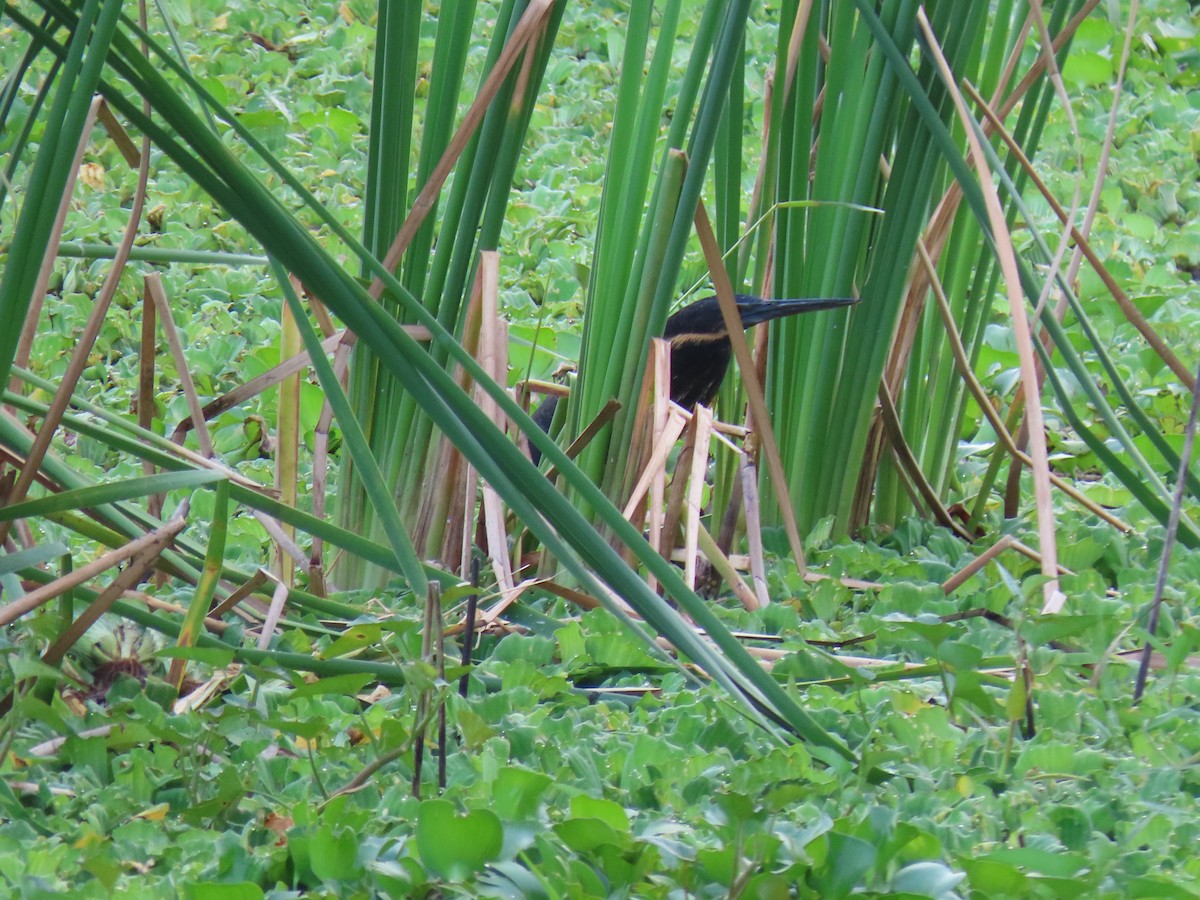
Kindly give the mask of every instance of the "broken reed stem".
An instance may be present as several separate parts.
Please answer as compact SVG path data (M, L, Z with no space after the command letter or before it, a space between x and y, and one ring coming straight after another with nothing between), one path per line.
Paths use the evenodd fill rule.
M194 383L192 379L181 338L172 316L169 301L163 288L160 273L154 272L145 276L144 281L145 290L155 304L176 368L181 390L185 398L200 447L201 454L207 458L212 458L215 454Z
M905 471L922 499L930 509L938 523L952 530L961 538L968 542L972 540L971 535L952 517L923 473L918 460L906 441L893 398L885 382L881 382L879 392L881 417L887 435L901 468Z
M989 562L1005 550L1013 546L1015 539L1010 535L1004 535L997 542L980 554L970 563L958 572L953 575L942 584L943 591L948 595L956 590Z
M992 405L985 390L973 372L948 300L934 271L931 276L931 286L947 336L955 363L961 377L1006 451L1025 466L1032 467L1032 461L1029 456L1020 450L1004 422ZM1092 513L1127 534L1131 527L1091 500L1059 476L1051 474L1051 484ZM923 241L918 241L918 254L923 267L932 270L933 262Z
M109 569L121 564L147 548L155 545L157 532L151 532L116 549L109 551L91 562L51 582L0 608L0 627L6 626L64 592L85 582Z

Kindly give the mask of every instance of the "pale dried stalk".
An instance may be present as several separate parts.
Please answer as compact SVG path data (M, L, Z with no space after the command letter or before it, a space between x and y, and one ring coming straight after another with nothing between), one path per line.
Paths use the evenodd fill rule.
M424 490L417 516L417 524L413 534L414 546L431 548L431 534L441 528L442 536L439 551L440 559L452 560L465 552L462 574L464 580L469 578L470 529L475 521L474 503L477 487L475 476L460 451L442 434L439 438L440 467L435 470L446 474L434 489ZM463 349L474 357L479 355L481 286L480 274L478 270L467 303L461 342ZM455 366L455 376L461 389L474 397L472 377L459 365ZM470 502L459 502L464 495Z
M670 373L670 348L667 342L659 338L651 340L651 362L653 392L651 446L661 445L671 421L669 397ZM666 476L664 455L663 461L653 467L649 490L650 494L647 513L647 526L650 545L661 555L666 551L663 528L665 511ZM649 576L648 583L651 590L657 590L658 584L655 576ZM673 445L683 427L682 420L670 443ZM624 516L630 519L630 509L628 504ZM634 492L636 496L641 485L640 481Z
M749 350L733 296L733 290L703 202L697 204L695 219L696 232L703 250L737 362L761 445L767 456L768 468L795 563L802 574L808 571L778 447L766 408L762 384L755 375L754 363Z
M500 600L487 610L477 613L477 631L494 624L511 605L524 593L531 588L543 584L543 579L532 578L520 582L514 585L499 589Z
M327 506L329 451L329 435L333 418L332 405L326 399L314 432L312 502L312 514L319 519L325 519ZM311 543L311 549L307 564L310 580L310 590L319 596L324 596L327 591L324 561L324 540L314 534ZM344 387L350 352L350 347L340 343L334 353L333 368L338 382Z
M664 546L674 552L674 543L683 513L687 486L691 476L698 418L694 416L689 419L682 446L676 460L675 469L672 474L664 524Z
M653 447L650 457L645 466L622 513L627 520L631 518L649 490L665 471L665 464L670 453L682 432L688 423L688 419L671 411ZM665 479L663 479L663 490L665 490Z
M793 25L789 40L786 62L784 90L785 101L790 94L795 78L802 44L809 21L812 8L812 0L801 0Z
M267 615L257 641L257 649L264 650L269 648L271 639L283 614L289 592L289 586L275 574L267 571L268 578L276 584L273 592Z
M1124 292L1092 249L1084 234L1072 226L1071 231L1072 238L1117 303L1127 321L1139 332L1149 345L1189 391L1195 383L1195 378L1191 371L1184 365ZM968 83L964 88L989 122L992 123L1010 151L1047 202L1054 213L1064 224L1069 221L1068 215L1038 175L1027 158L1008 132L1002 128L997 113L993 112Z
M726 553L722 547L721 552L734 568L741 572L749 572L751 563L749 556L745 554ZM672 562L684 563L685 558L685 551L681 548L675 548L670 557Z
M242 665L234 663L227 667L215 670L209 678L197 685L185 695L178 698L172 706L172 711L176 716L196 711L216 698L223 695L227 687L242 671ZM219 755L213 754L214 761L222 759Z
M1063 227L1055 252L1047 268L1047 274L1033 314L1034 322L1041 321L1046 302L1062 278L1062 263L1071 242L1071 231L1079 213L1082 177L1085 165L1081 150L1082 144L1072 107L1054 57L1049 48L1050 41L1041 4L1036 0L1030 6L1029 18L1036 21L1040 40L1040 52L1071 131L1075 152L1076 176L1072 181L1074 189L1068 213L1060 223ZM1123 70L1118 75L1106 144L1101 147L1101 163L1097 168L1091 196L1091 205L1085 214L1084 233L1088 232L1100 198L1100 192L1106 178L1106 162L1110 151ZM1005 515L1014 515L1019 505L1021 467L1013 464L1009 471L1006 489ZM1053 314L1057 322L1063 323L1069 302L1066 290L1059 290ZM1071 285L1082 258L1077 244L1071 256L1070 270L1062 283ZM1029 427L1027 414L1023 414L1016 438L1017 447L1027 447ZM1053 340L1048 328L1042 327L1039 339L1048 353L1053 351ZM1039 394L1044 385L1045 375L1040 358L1036 360ZM1013 407L1019 410L1020 394Z
M923 668L923 664L915 663L898 663L893 660L856 656L836 655L830 654L829 658L837 661L847 666L857 668L894 668L906 670L913 670ZM777 661L797 651L774 648L766 648L746 647L747 652L758 660L768 672ZM674 655L675 647L664 638L659 637L655 641L660 647Z
M1051 49L1052 40L1047 28L1041 0L1031 0L1029 15L1036 25L1039 38L1039 54L1050 82L1058 98L1073 140L1071 145L1075 150L1076 176L1073 180L1073 194L1067 219L1073 222L1078 214L1080 206L1082 173L1085 168L1081 147L1082 143L1070 98L1067 94L1055 56ZM1055 287L1070 240L1070 232L1067 228L1060 236L1057 248L1048 267L1048 276L1045 280L1042 293L1035 307L1034 321L1040 320L1044 306ZM1055 312L1057 320L1061 322L1066 311L1067 301L1065 294L1060 293ZM1051 337L1044 329L1041 338L1043 345L1049 348ZM1104 172L1102 168L1098 172L1099 181L1103 182ZM1040 359L1035 362L1040 373L1041 368Z
M51 797L75 798L78 794L74 790L58 786L47 786L43 782L19 781L7 781L8 787L16 793L26 796L40 796L43 790L47 791Z
M697 406L694 413L695 439L692 453L686 510L684 579L690 589L695 590L696 560L705 475L711 442L712 428L712 410L702 404Z
M1010 535L1004 535L994 544L979 555L966 566L954 574L942 584L943 591L948 595L952 593L1003 551L1010 548L1013 544L1015 539Z
M614 398L610 398L588 425L571 443L564 451L568 459L574 459L615 416L622 404ZM551 465L546 474L547 479L553 479L557 474L557 468Z
M476 614L474 630L477 633L502 623L502 615L522 593L534 587L562 598L584 610L600 609L602 602L586 593L567 587L548 578L537 577L523 580L514 587L511 596L500 594L500 599L488 612L486 621L481 613ZM467 616L455 624L446 627L444 633L448 637L457 636L467 630ZM491 594L479 600L484 601L497 594Z
M972 149L1000 266L1003 273L1020 363L1021 377L1031 401L1026 405L1030 425L1035 503L1042 556L1042 571L1045 576L1043 613L1052 613L1060 610L1065 600L1058 583L1053 507L1050 491L1049 468L1032 341L1033 335L1024 304L1016 259L999 196L971 118L935 36L923 10L918 10L918 21L938 68L941 78L952 98Z
M153 420L157 411L155 395L156 349L156 324L155 305L148 296L143 296L141 305L142 317L140 333L138 391L136 399L137 422L139 427L147 431L153 430ZM161 519L165 497L161 493L147 497L147 510L153 517ZM156 465L144 457L141 464L143 475L150 476L156 473Z
M300 371L310 364L309 354L304 350L290 357L258 376L242 384L205 405L202 410L203 418L207 421L224 412L237 406L277 385L286 378ZM325 353L334 352L341 346L349 349L354 342L352 334L343 329L324 339L321 345ZM428 341L431 334L422 326L402 326L416 341ZM190 419L186 419L178 424L172 436L172 440L179 440L192 426Z
M300 416L300 374L296 373L282 381L278 388L276 451L273 456L274 482L281 503L290 508L296 508L299 494ZM279 535L273 555L278 573L289 586L295 584L295 565L306 566L306 560L294 545L295 527L286 523L276 523ZM291 356L304 347L291 304L284 304L281 312L279 342L281 358ZM288 276L291 285L298 297L302 290L295 276ZM258 515L260 522L267 517Z
M477 471L443 435L442 442L452 469L461 465L461 480L452 482L448 488L451 492L449 504L452 508L458 498L459 522L452 519L448 530L453 527L459 534L460 574L464 582L472 578L472 561L473 531L476 525L476 501L479 479ZM464 349L476 356L480 353L480 325L482 294L482 269L477 271L468 303L463 342ZM478 391L471 376L460 366L458 372L460 386L465 391L474 391L474 396L478 399ZM436 506L430 493L428 507L431 517ZM422 536L425 532L427 517L422 515ZM461 488L461 494L452 493Z
M1118 64L1107 126L1096 168L1096 174L1080 231L1085 241L1089 239L1092 226L1099 207L1102 192L1106 179L1111 152L1114 145L1115 132L1123 89L1124 78L1127 69L1139 8L1139 0L1131 0L1121 55ZM1083 260L1083 248L1076 245L1066 276L1066 283L1074 284ZM1066 305L1065 295L1060 298L1060 306ZM1063 315L1059 312L1060 322Z
M1184 433L1184 442L1180 452L1179 465L1166 530L1165 538L1146 630L1151 640L1155 639L1170 562L1176 540L1184 495L1187 491L1187 480L1200 410L1200 384L1193 390L1189 417ZM1136 678L1133 699L1135 703L1139 702L1144 692L1151 661L1152 647L1149 641L1145 644L1144 653ZM1200 370L1196 376L1200 382Z
M86 729L82 729L71 734L49 739L30 748L26 753L30 756L36 758L44 758L53 756L69 740L73 737L82 738L107 737L116 729L119 733L125 726L121 725L107 725Z
M327 339L340 334L326 306L316 295L304 288L302 284L291 276L296 288L297 294L303 297L307 302L323 338Z
M761 607L770 603L765 571L764 553L761 532L760 507L757 485L757 469L749 455L743 455L740 460L740 476L745 524L745 531L748 545L750 570L755 593Z
M307 560L303 552L294 540L294 529L292 534L288 534L284 529L284 525L274 518L259 510L251 510L253 516L276 544L280 553L301 566L306 566Z
M466 579L470 571L473 541L473 533L476 521L476 496L478 488L478 473L470 463L465 463L461 501L462 513L461 517L460 564L460 577Z
M885 376L894 393L899 391L916 326L928 286L919 272L910 285L893 350L885 367ZM1001 100L1001 92L1007 87L1020 61L1033 22L1027 17L996 87L991 106L1001 105L998 121L1006 118L1045 71L1046 58L1040 53L1018 84L1007 97ZM940 258L962 199L961 187L956 181L949 188L938 205L924 236L925 245L934 259ZM1089 0L1052 41L1052 46L1056 54L1100 0ZM994 125L990 121L984 124L985 134L991 136ZM971 152L967 158L968 166L974 166L975 155ZM886 161L880 161L886 170Z
M135 169L140 167L143 155L120 121L116 118L107 102L103 102L99 108L97 116L99 123L103 126L130 169Z
M1013 549L1042 566L1043 562L1043 556L1036 550L1015 539L1011 545ZM1060 564L1057 565L1057 574L1062 575L1073 575L1077 573Z
M186 613L186 608L178 604L164 601L135 589L125 591L124 599L140 603L150 609L158 611L168 612L181 616ZM229 628L228 624L212 617L211 613L203 619L205 629L215 634L222 634Z
M760 599L740 575L730 559L725 555L707 529L697 521L696 530L699 547L711 565L725 580L743 606L748 611L755 611L763 605ZM689 553L686 558L694 562L695 556Z
M1020 102L1032 87L1044 74L1047 54L1039 54L1036 60L998 111L1001 119L1005 119ZM1099 4L1101 0L1087 0L1052 41L1053 56L1058 54L1068 41L1072 39L1079 26Z
M496 383L504 383L502 349L499 345L500 337L498 303L499 281L499 255L494 251L484 251L480 256L481 303L480 338L480 366ZM503 503L493 487L485 481L483 485L482 498L483 513L488 542L488 551L499 586L506 591L514 588L514 578L507 552L508 543L504 520ZM477 401L481 410L499 429L504 430L506 419L495 400L476 385Z

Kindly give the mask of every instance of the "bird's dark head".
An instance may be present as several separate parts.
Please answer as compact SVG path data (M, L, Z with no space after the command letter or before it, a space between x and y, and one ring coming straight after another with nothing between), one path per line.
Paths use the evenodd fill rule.
M663 337L673 344L683 341L700 343L725 338L728 334L717 296L710 296L687 305L669 317L665 325ZM734 295L744 329L781 317L848 306L858 302L858 298L818 298L767 300L748 295Z
M663 335L671 347L671 396L674 401L689 409L698 403L711 404L725 375L732 353L729 337L717 297L711 296L689 304L668 318ZM779 317L852 305L856 298L765 300L747 295L734 295L743 327L747 328Z

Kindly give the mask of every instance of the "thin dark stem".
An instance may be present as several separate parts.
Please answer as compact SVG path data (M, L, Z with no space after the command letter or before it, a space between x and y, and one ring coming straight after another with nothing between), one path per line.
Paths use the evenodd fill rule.
M1170 511L1162 556L1147 626L1148 638L1136 678L1133 702L1138 704L1144 692L1152 654L1152 643L1159 619L1169 564L1176 536L1197 424L1198 411L1200 411L1200 368L1198 368L1197 379L1192 392L1192 403L1181 453L1172 506Z
M421 793L421 781L425 743L425 734L431 715L432 696L430 690L422 690L418 696L414 719L413 762L412 794L415 798L420 799ZM423 660L432 661L433 648L435 644L434 623L435 619L434 604L438 604L440 613L440 595L435 584L430 584L424 602L421 655Z
M479 561L476 557L472 561L471 584L476 590L467 599L466 621L463 634L462 655L461 660L462 664L465 668L470 665L473 651L475 623L478 598L477 590L479 583ZM459 694L465 698L468 692L469 675L465 671L459 681Z
M306 748L312 774L313 780L323 800L327 801L329 796L320 777L318 764L316 762L314 750L314 745L317 739L306 741Z
M433 648L433 659L439 685L445 682L445 647L440 588L435 584L430 586L430 609L432 618L434 639ZM437 703L438 739L437 750L439 791L444 791L446 786L446 759L447 755L446 736L446 694L439 689Z
M422 766L424 751L424 697L418 704L416 719L421 723L412 743L413 759L412 794L417 799L421 798L421 784Z

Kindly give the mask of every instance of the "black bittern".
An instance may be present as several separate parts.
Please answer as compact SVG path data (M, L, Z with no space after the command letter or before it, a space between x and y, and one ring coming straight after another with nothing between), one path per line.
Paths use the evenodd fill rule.
M669 317L662 336L670 345L671 399L689 410L698 404L711 405L727 372L732 353L732 347L717 296L709 296L684 307ZM734 295L743 328L794 314L832 309L855 304L858 298L823 298L767 300L748 295ZM548 397L536 410L532 419L545 431L549 431L558 397ZM540 461L540 452L531 446L531 455L535 465Z

